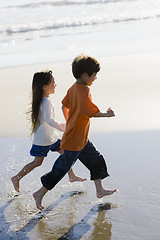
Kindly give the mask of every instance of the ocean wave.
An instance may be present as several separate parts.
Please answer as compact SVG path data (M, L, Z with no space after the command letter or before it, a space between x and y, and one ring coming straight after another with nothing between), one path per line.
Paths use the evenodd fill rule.
M56 0L58 1L50 2L31 2L26 4L16 5L10 5L5 8L32 8L47 6L59 6L76 5L80 5L87 4L85 5L100 4L105 4L115 2L120 2L129 1L127 0Z
M154 18L160 18L160 14L156 14L158 15L134 16L126 16L128 17L123 16L119 16L119 18L115 17L102 16L95 16L76 18L66 18L59 20L51 22L34 23L22 24L9 25L5 26L0 26L0 33L9 34L20 33L38 31L43 30L43 31L47 30L51 30L63 28L70 28L84 26L101 25L109 23L116 23L132 21L137 21L149 19Z

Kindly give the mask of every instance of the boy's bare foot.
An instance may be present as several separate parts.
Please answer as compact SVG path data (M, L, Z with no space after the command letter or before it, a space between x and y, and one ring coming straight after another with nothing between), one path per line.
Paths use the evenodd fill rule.
M82 182L88 180L86 178L82 178L78 177L75 175L69 175L69 181L72 182L78 181Z
M97 193L97 198L101 198L108 195L111 195L117 191L117 189L111 190L106 190L104 189L98 192Z
M19 180L17 176L13 176L11 179L12 182L15 190L18 192L19 192Z
M36 191L33 195L34 199L35 199L36 205L39 210L43 210L44 208L41 204L42 198Z

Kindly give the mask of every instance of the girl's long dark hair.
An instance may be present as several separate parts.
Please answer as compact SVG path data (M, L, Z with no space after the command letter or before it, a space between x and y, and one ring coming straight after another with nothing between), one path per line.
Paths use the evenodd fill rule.
M38 116L39 116L40 103L41 103L43 96L43 86L47 85L50 83L53 76L52 75L52 71L50 70L51 71L39 72L35 73L33 77L32 86L32 100L30 113L31 115L31 134L33 134L36 130L38 126L39 122Z

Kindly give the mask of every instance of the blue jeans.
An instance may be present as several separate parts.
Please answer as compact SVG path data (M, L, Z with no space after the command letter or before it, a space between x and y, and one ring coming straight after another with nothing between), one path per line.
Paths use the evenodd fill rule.
M64 150L64 154L60 155L58 159L55 162L50 172L41 177L41 181L44 187L50 190L61 180L70 169L71 167L76 161L79 158L80 161L87 167L90 172L91 178L91 180L102 179L108 176L107 167L105 161L103 157L96 149L93 144L89 141L88 142L84 148L80 151L70 151Z

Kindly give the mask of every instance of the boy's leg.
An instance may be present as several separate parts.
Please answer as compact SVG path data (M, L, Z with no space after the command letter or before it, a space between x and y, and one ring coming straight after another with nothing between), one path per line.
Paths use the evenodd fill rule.
M76 176L72 168L68 171L69 181L71 182L80 181L83 182L81 181L85 181L88 179L84 178L83 178ZM58 152L61 154L65 153L64 152L63 148L62 150L61 148Z
M87 178L83 178L76 176L72 168L71 168L68 173L70 183L71 182L79 181L82 182L87 180Z
M44 196L48 191L49 190L44 187L41 187L38 191L33 194L34 200L35 198L36 205L39 210L43 210L44 208L41 204L42 200Z
M107 190L103 188L101 179L98 179L94 180L94 181L96 189L96 192L97 198L101 198L108 195L111 195L117 191L117 189L111 190Z
M41 177L41 181L44 187L50 190L61 180L70 169L73 164L77 159L79 155L80 151L65 151L64 149L64 153L58 157L58 158L55 162L51 171L43 176Z
M35 157L34 161L31 162L25 165L18 174L12 177L11 180L13 184L14 188L18 193L19 191L19 183L20 179L21 179L31 171L35 168L41 165L44 159L44 157Z
M59 157L55 162L51 171L45 175L41 177L41 181L43 185L38 191L33 194L34 200L35 198L37 208L41 210L43 209L43 206L41 204L43 198L47 191L52 189L64 176L70 169L72 165L77 159L80 152L64 151L65 152L61 155Z
M106 163L103 156L97 151L92 142L88 141L87 145L82 149L78 157L81 162L89 169L91 177L91 180L99 179L103 179L109 176L107 169Z
M90 170L91 178L91 180L93 180L95 184L96 190L96 194L98 198L101 198L107 195L109 195L113 194L116 190L117 189L111 190L106 190L102 187L102 183L101 180L108 176L109 176L107 169L107 167L105 161L103 157L96 149L93 144L89 141L85 147L81 152L79 156L80 161Z

